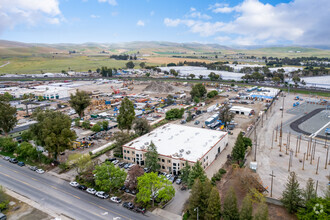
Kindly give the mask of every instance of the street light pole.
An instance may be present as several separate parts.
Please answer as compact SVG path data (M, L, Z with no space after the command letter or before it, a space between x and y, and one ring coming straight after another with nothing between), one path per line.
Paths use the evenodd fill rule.
M197 220L199 220L199 211L198 213L199 209L197 206L194 210L195 211L197 211Z

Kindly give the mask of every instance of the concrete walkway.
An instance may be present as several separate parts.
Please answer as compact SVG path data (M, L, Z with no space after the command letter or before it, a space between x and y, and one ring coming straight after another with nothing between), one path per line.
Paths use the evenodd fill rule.
M156 215L162 218L162 219L175 220L181 220L182 218L181 216L167 211L163 209L157 208L152 212L155 216Z

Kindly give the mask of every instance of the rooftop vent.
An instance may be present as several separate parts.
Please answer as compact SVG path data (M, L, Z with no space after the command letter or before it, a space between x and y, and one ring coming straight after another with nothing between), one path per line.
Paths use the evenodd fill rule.
M145 142L144 145L149 145L149 142Z
M184 149L182 149L181 148L180 153L184 152Z
M192 152L189 150L185 153L188 155Z
M183 156L183 154L180 154L179 157L182 158Z

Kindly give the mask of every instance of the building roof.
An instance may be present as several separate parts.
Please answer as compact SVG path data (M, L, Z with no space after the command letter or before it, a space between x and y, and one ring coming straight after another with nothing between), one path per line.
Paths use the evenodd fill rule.
M253 109L240 106L232 106L234 107L230 108L230 111L236 111L249 112L250 113Z
M37 123L37 121L32 121L30 122L16 126L17 127L13 128L14 129L10 131L9 134L11 134L27 130L31 127L30 126Z
M199 159L206 153L215 145L219 142L221 138L227 134L226 132L218 131L207 129L192 127L174 124L167 124L160 127L147 134L136 139L124 145L124 146L137 149L138 150L146 150L147 147L152 141L155 145L159 154L173 157L174 158L182 158L189 161L195 162Z

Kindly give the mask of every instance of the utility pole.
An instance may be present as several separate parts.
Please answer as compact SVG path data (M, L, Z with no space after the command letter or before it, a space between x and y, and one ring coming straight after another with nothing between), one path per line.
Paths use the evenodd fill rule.
M303 162L303 166L302 170L304 170L305 157L306 153L304 153Z
M299 137L299 144L298 153L300 153L301 139L301 134Z
M328 159L329 147L328 145L327 151L325 163L325 169L327 169Z
M254 161L256 161L257 147L257 138L256 129L255 127L254 133L255 141L254 139L255 144L254 157Z
M317 175L318 173L319 163L320 157L318 157L317 167L316 172Z
M280 145L279 143L280 147L280 151L281 151L282 143L282 122L281 120L280 134L280 140L279 138Z
M273 144L274 140L273 141L274 137L274 129L272 133L272 137L271 150L273 148Z
M316 183L316 188L315 193L317 197L318 184L318 179Z
M297 157L297 153L298 145L298 137L297 135L297 139L295 153L295 157Z
M278 124L276 127L276 131L275 142L277 142L278 130Z
M307 151L306 160L308 160L309 150L310 140L308 140Z
M284 94L283 92L283 98L282 111L281 118L283 118L284 110L284 97L285 99Z
M293 152L292 150L290 151L289 162L288 170L290 173L290 168L292 165L291 166L292 162L292 158Z
M271 192L270 197L272 197L273 185L273 178L277 176L273 175L273 171L272 169L272 174L270 174L271 178Z

